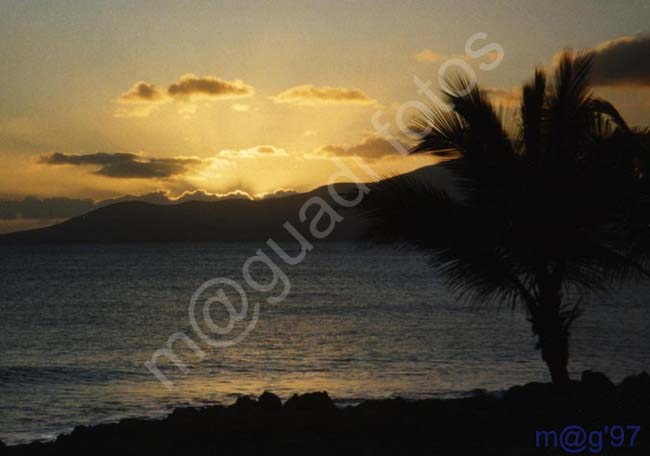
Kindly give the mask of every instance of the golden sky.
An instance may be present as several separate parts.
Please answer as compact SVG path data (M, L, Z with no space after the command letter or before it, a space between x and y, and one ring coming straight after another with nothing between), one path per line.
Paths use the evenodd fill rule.
M536 65L551 66L554 55L568 45L578 49L595 49L603 55L597 91L614 102L631 124L650 125L650 72L648 68L650 8L647 2L555 1L477 2L455 1L264 2L72 1L50 2L0 2L0 199L63 197L101 199L163 191L173 198L192 191L223 194L235 191L258 195L284 189L301 191L325 184L337 168L332 157L340 157L363 176L350 157L355 153L380 174L404 172L436 161L430 157L402 157L374 128L370 120L379 111L400 144L408 141L394 126L402 105L409 100L427 101L412 79L432 80L431 90L438 91L438 69L450 58L460 58L476 71L480 84L503 103L517 102L517 89ZM474 42L474 50L495 42L503 51L503 61L491 71L482 71L480 66L494 62L492 54L470 59L464 49L468 37L483 31L487 38ZM619 71L620 62L638 62L630 71ZM416 112L403 109L405 119Z

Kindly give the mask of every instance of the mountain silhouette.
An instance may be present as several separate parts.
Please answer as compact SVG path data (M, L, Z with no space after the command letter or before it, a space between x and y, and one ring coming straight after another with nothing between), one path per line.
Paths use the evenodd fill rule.
M260 200L232 199L208 202L202 201L193 201L170 205L162 205L136 201L121 202L103 207L49 227L11 233L0 236L0 243L90 242L196 242L219 241L264 241L271 238L277 241L294 240L293 236L282 226L287 221L308 239L313 239L309 232L311 220L319 210L319 206L310 207L306 212L306 220L301 221L299 215L301 208L310 198L320 197L344 217L325 240L330 241L354 240L359 238L365 230L365 220L353 211L346 211L333 200L325 185L310 192ZM450 179L441 168L430 166L409 173L414 176L433 179L443 184ZM343 183L333 186L339 195L351 194L347 199L353 199L359 190L357 184ZM323 224L329 223L329 216L323 216Z
M263 241L270 238L280 241L293 239L283 226L286 220L307 236L309 224L299 221L299 210L309 198L319 196L332 205L326 186L310 192L281 198L258 200L235 199L212 202L194 201L171 205L165 205L136 201L122 202L99 208L88 213L49 227L0 235L0 242L191 242L220 241ZM354 239L360 231L355 220L345 217L332 234L332 240ZM352 186L344 185L336 186L339 192L352 190Z

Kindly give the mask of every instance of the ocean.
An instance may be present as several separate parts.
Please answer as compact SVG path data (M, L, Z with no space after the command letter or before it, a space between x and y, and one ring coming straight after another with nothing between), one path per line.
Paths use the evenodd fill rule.
M208 244L157 244L0 246L0 440L8 444L53 438L77 425L115 421L124 417L155 417L169 413L175 406L231 403L240 395L259 395L266 389L286 398L295 393L325 390L341 405L371 398L399 397L416 398L464 396L477 389L498 392L516 384L549 379L525 316L517 310L455 302L426 263L426 257L418 252L386 248L368 249L352 243L317 244L298 265L287 265L264 243L212 243ZM650 368L650 284L612 291L611 297L592 299L573 329L571 371L574 376L587 369L602 371L616 381ZM239 284L248 300L248 313L220 339L198 337L187 309L194 293L206 281L225 277ZM236 304L232 314L216 301L206 315L199 299L193 314L204 335L212 327L225 328L233 315L243 314L231 289L225 294ZM195 350L178 338L172 347L186 373L164 355L154 364L169 382L169 389L145 364L174 335L183 334L195 345ZM254 291L242 276L242 266L260 249L283 273L272 273L268 265L257 260L250 271L260 285L274 285L271 291ZM250 331L231 346L212 347L214 340L230 340L246 328ZM280 245L296 255L296 245ZM271 300L283 291L289 291L284 299ZM260 309L256 322L252 317L255 309Z

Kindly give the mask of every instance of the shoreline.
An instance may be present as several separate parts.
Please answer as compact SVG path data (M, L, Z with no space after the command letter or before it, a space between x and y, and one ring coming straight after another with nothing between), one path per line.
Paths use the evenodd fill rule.
M244 394L240 395L232 395L232 401L207 400L189 403L169 404L163 407L159 411L146 414L129 413L123 414L116 414L86 422L78 423L49 432L49 436L36 437L32 439L25 438L14 441L0 438L0 449L4 443L5 447L12 447L36 444L47 444L55 442L59 437L69 435L78 427L93 428L97 426L118 424L123 420L132 420L155 421L165 419L179 409L193 409L198 410L216 406L221 407L229 407L235 404L237 399L247 397L257 401L258 396L251 394ZM507 391L507 389L490 391L483 389L473 389L475 390L458 391L439 393L433 393L427 396L411 397L397 394L383 397L357 398L344 398L330 397L337 409L343 409L347 407L355 407L365 402L399 400L414 402L434 400L452 400L465 399L484 396L485 397L501 398ZM278 396L284 404L292 395L285 397ZM293 393L297 396L314 393L307 391L302 393Z
M564 426L579 425L588 430L597 430L607 425L638 425L642 427L632 447L625 449L625 454L650 454L650 376L646 372L626 378L617 386L602 374L585 370L580 381L573 382L569 394L559 394L548 383L531 383L510 388L502 394L474 391L466 398L406 400L401 398L365 400L356 405L337 406L325 391L292 396L283 403L279 397L265 391L257 400L243 395L234 404L175 408L169 415L159 418L125 418L118 422L75 427L71 433L59 435L55 440L0 447L3 454L75 454L82 451L106 454L178 454L190 451L231 452L235 454L258 454L270 450L291 454L330 454L334 451L344 454L421 454L422 449L443 450L452 454L556 454L557 449L536 447L535 432L549 429L561 431Z

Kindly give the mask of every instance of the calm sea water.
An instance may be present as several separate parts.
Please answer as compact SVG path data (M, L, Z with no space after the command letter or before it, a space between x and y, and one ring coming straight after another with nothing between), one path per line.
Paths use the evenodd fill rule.
M285 398L295 392L326 390L340 402L355 402L365 398L400 396L411 398L457 396L478 388L494 391L530 381L547 381L547 375L524 317L507 309L475 309L454 302L425 264L425 258L413 252L361 249L351 244L318 245L299 266L282 266L292 284L290 294L279 304L267 304L266 298L279 292L253 293L242 280L242 264L260 247L271 253L262 243L189 245L100 245L0 247L0 440L10 443L55 437L76 425L116 420L128 416L160 416L176 406L233 401L236 396L270 390ZM638 286L615 292L610 299L594 301L574 330L571 368L575 376L585 369L601 370L617 380L650 367L650 287ZM208 279L227 276L243 284L252 308L260 303L259 321L247 338L230 348L212 348L194 335L188 316L188 303L195 290ZM180 343L176 351L191 370L186 374L161 358L161 370L175 385L168 390L143 364L179 330L193 337L207 355L200 360ZM215 306L209 315L216 324L228 318ZM261 282L270 280L268 270L252 269Z

